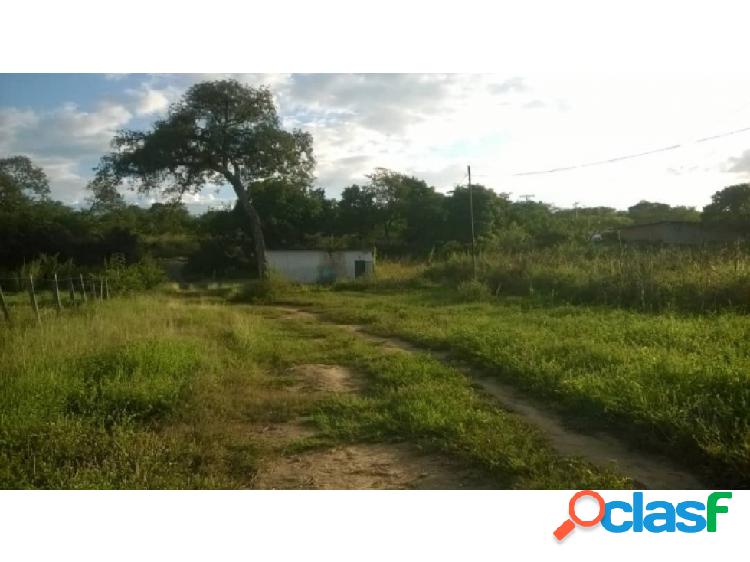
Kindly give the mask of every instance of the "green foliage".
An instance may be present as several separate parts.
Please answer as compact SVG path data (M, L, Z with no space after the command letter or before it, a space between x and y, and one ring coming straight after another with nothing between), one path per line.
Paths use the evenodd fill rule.
M628 216L632 219L635 224L644 224L662 221L679 221L698 222L701 218L701 213L692 207L678 206L671 206L667 204L645 201L640 201L639 203L628 208Z
M299 130L286 131L282 127L269 89L249 87L236 80L218 80L194 84L177 103L171 105L166 117L156 122L149 131L119 131L113 140L114 151L102 157L96 176L91 185L94 194L102 193L109 198L113 188L125 180L142 193L156 191L178 201L186 194L199 192L208 184L216 185L229 184L235 191L244 220L243 225L254 240L253 252L260 277L265 277L265 241L254 199L263 184L280 182L297 186L310 185L314 163L311 134Z
M0 158L0 208L12 210L35 199L47 199L50 193L49 182L43 169L34 165L27 156L13 156L5 158Z
M750 230L750 184L745 183L727 187L715 193L712 197L712 203L703 208L703 219L706 223L732 227L746 233Z
M105 261L103 274L107 279L112 290L119 294L126 294L132 292L152 289L166 280L163 269L152 259L147 257L133 264L127 264L125 258L121 255L115 255Z

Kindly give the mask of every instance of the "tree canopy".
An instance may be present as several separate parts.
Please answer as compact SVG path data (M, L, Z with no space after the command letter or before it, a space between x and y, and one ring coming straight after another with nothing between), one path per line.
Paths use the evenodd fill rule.
M746 183L744 184L738 184L727 187L715 193L712 197L712 202L703 209L703 220L710 224L720 224L750 232L750 184Z
M701 217L700 212L693 207L679 206L671 206L668 204L642 200L638 203L628 208L628 216L633 219L635 224L644 224L663 221L681 221L698 222Z
M254 205L255 193L263 183L282 181L302 189L310 183L314 166L311 135L300 130L286 131L281 126L270 89L249 87L235 80L221 80L200 83L191 87L179 101L171 106L166 117L157 121L149 131L120 131L113 140L114 151L103 157L91 186L96 199L98 192L111 197L111 189L106 188L127 180L133 188L143 192L158 191L179 200L185 193L198 193L208 184L231 186L246 220L245 224L254 243L255 260L259 275L265 276L265 241L260 217Z
M36 199L42 200L47 199L50 193L49 181L43 169L34 165L27 156L12 156L0 159L0 205L6 207L13 206Z

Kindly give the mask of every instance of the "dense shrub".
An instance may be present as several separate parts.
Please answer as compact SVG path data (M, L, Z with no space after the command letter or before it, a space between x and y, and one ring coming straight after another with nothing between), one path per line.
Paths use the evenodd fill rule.
M115 255L105 262L104 272L111 289L120 294L150 289L155 287L166 279L164 271L152 258L146 257L136 263L127 264L123 255Z

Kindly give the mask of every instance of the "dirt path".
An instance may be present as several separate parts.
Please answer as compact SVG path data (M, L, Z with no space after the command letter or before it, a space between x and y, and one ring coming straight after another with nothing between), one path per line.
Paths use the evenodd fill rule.
M303 452L289 453L285 451L291 444L317 437L317 432L308 418L296 418L284 422L256 424L251 430L253 436L275 452L259 469L253 480L253 487L261 489L477 489L487 487L486 478L442 455L424 453L414 445L399 443L356 444L323 449L314 448ZM358 373L339 365L310 363L294 366L285 373L295 381L284 388L284 392L322 395L332 393L355 393L362 390L365 381Z
M562 455L581 457L599 466L613 465L622 473L631 477L642 487L654 489L703 489L701 482L693 475L677 466L665 457L636 450L620 439L604 433L582 433L568 427L560 416L544 409L542 405L526 398L510 386L480 374L467 365L463 364L458 367L469 376L487 393L497 400L501 406L519 415L544 432L554 448ZM444 361L449 360L449 354L418 347L411 343L395 337L383 337L368 333L364 325L336 324L308 311L291 307L279 307L283 314L280 318L290 320L316 321L333 324L381 346L388 351L428 353Z
M349 445L282 457L260 472L256 480L256 486L263 489L459 489L463 488L478 489L483 487L482 478L443 456L425 454L408 444L378 444Z

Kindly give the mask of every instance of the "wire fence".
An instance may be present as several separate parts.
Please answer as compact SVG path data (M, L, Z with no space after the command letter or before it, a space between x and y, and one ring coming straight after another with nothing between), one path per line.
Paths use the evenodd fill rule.
M66 308L70 308L93 304L107 300L111 297L109 281L107 277L90 274L59 278L56 273L50 278L39 278L35 279L33 275L6 277L0 277L0 306L6 325L11 327L20 315L20 307L30 306L37 324L41 326L43 316L41 311L47 308L54 308L59 316Z

